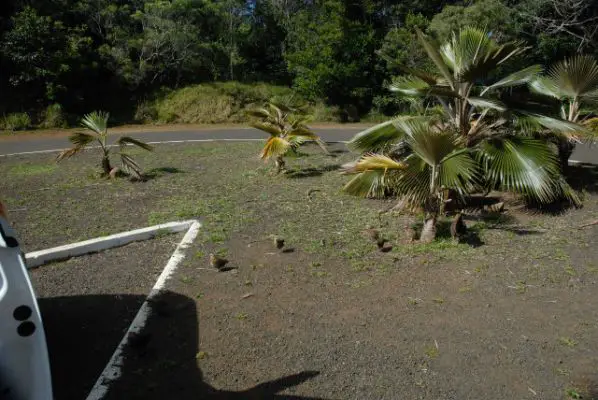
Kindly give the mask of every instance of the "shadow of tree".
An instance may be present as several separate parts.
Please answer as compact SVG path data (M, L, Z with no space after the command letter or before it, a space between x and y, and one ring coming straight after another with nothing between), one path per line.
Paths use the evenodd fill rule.
M304 371L262 383L243 391L231 391L216 389L204 381L202 372L197 365L198 343L199 333L195 301L185 296L168 291L151 300L152 313L141 335L130 341L126 349L122 376L111 384L106 399L142 399L146 400L171 398L179 400L194 399L224 400L229 399L317 400L316 398L279 394L278 393L315 377L320 373L316 371ZM53 377L54 395L55 400L85 398L103 369L144 300L144 296L134 295L91 295L38 299L46 333Z
M476 229L472 229L468 225L466 234L459 238L458 242L470 245L472 247L479 247L485 244L484 243L479 236L479 231ZM442 218L437 221L436 230L436 239L441 240L452 239L450 228L452 220L447 218ZM419 237L423 228L423 222L418 222L411 227L416 231L417 237Z
M314 167L308 168L287 170L285 174L287 177L295 179L320 176L327 172L339 170L341 166L340 164L330 164L332 165L327 165L319 167Z
M154 168L144 173L143 176L144 180L150 180L158 178L166 175L173 174L183 173L186 172L175 167L160 167L158 168Z
M593 193L598 192L598 166L590 164L580 163L581 164L570 165L565 174L566 180L574 189L580 191L584 190Z

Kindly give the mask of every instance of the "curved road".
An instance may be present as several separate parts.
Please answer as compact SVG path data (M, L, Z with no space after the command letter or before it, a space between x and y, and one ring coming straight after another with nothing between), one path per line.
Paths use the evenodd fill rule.
M129 131L125 132L114 132L114 138L124 134L151 143L186 141L219 140L228 139L236 140L249 139L263 139L267 136L258 130L251 128L232 127L228 128L175 129L166 131L152 130L140 132ZM19 153L42 152L58 150L71 147L66 134L49 135L45 134L28 134L21 136L8 136L0 138L0 156L12 155ZM351 127L330 127L313 129L327 142L346 141L366 127ZM571 158L571 162L576 162L598 164L598 147L585 144L579 144Z

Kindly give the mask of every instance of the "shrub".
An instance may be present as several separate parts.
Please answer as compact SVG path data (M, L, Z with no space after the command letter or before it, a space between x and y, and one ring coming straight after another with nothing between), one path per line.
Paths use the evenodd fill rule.
M6 130L13 131L24 130L31 127L31 119L27 113L13 113L3 116L0 120L0 130Z
M48 106L43 112L41 121L39 125L40 128L64 128L68 127L65 115L61 105L56 103Z
M336 122L340 121L340 116L341 112L338 106L329 106L322 102L318 102L312 106L310 112L313 116L313 120L319 122Z

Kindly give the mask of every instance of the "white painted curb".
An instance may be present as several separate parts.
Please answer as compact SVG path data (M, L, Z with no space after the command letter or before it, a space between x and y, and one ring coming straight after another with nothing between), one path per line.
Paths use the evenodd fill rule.
M198 222L194 220L188 220L157 225L116 234L52 248L28 253L25 255L27 268L35 268L52 261L62 260L111 248L122 246L135 241L141 241L150 239L163 232L170 233L176 233L188 230L194 224Z
M87 400L100 400L107 394L110 384L121 377L124 360L124 351L131 337L139 334L146 324L149 316L151 315L150 300L160 294L169 278L173 275L181 261L185 258L185 254L184 250L194 241L197 236L201 226L198 221L186 221L188 225L188 231L178 245L152 289L136 315L132 323L125 334L102 373L87 396Z

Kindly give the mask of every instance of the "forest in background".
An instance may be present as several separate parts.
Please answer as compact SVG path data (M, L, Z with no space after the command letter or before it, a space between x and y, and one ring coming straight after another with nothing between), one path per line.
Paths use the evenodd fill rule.
M416 27L436 38L447 38L452 30L468 25L486 28L498 41L519 40L530 46L525 55L509 65L513 70L532 64L547 66L566 57L579 53L597 56L598 0L347 0L8 0L0 2L0 129L64 126L93 109L108 110L117 122L241 122L245 106L273 97L293 94L311 103L317 120L357 121L362 119L408 111L410 104L385 90L386 82L409 68L426 69L429 62L415 35Z

